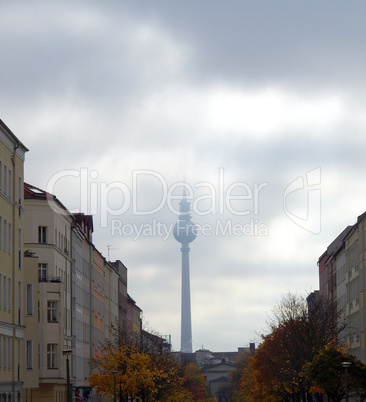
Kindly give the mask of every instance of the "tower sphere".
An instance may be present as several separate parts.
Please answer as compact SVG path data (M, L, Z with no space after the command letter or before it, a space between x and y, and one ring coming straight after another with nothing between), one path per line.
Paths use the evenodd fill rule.
M180 202L180 214L176 223L173 230L173 235L177 241L183 244L187 244L192 242L196 238L197 232L195 225L191 220L190 209L190 204L184 197Z
M190 243L195 240L197 234L195 224L189 220L179 219L174 226L173 233L176 240L180 243L184 244Z

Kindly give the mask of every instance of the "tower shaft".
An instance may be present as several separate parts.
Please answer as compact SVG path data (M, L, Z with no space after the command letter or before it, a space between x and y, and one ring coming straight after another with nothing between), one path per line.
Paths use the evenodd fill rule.
M182 249L181 247L182 257L182 283L181 306L181 352L186 353L192 353L192 339L191 316L190 286L189 252L190 250L188 243L182 243Z

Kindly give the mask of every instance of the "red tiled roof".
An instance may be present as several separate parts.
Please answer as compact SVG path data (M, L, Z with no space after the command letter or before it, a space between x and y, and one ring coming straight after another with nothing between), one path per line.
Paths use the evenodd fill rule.
M86 227L93 232L94 231L93 224L93 216L91 215L86 215L83 213L74 213L73 215L76 222L80 227Z
M47 199L52 199L56 200L56 196L43 190L36 187L25 182L24 185L24 198L28 198Z
M68 210L56 196L41 189L27 183L24 183L24 199L33 199L48 200L52 200L57 203L58 203L60 207L66 211L71 217L72 215Z

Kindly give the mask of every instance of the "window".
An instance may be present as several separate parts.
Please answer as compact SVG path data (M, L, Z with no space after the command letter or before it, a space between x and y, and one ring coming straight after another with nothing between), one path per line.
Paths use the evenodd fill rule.
M58 345L56 344L47 344L47 367L48 369L52 369L57 368L57 353Z
M47 306L47 318L48 322L58 322L57 315L57 302L55 301L48 301Z
M26 314L28 315L32 315L34 314L33 307L33 284L31 283L27 283L26 286Z
M17 373L18 374L17 377L18 381L20 381L20 372L21 356L21 341L22 340L18 339L18 349L17 354L18 358ZM17 400L20 401L20 399Z
M4 165L4 183L3 181L4 187L4 193L7 194L7 167L8 166Z
M8 220L4 219L4 229L3 234L4 232L4 237L3 248L5 252L7 248L7 221Z
M6 293L6 285L7 287L6 275L3 275L3 307L5 311L6 309L7 300Z
M7 337L8 339L8 369L11 369L11 357L12 343L12 339L11 337Z
M4 336L3 341L3 368L6 369L7 365L7 336Z
M0 310L2 306L2 275L0 272Z
M33 341L31 340L26 340L26 369L31 370L29 369L33 369Z
M18 268L21 269L22 269L22 232L20 227L18 230Z
M11 309L11 279L9 276L8 281L8 310L10 313Z
M38 242L41 243L47 243L47 227L43 226L39 226L38 229Z
M9 234L8 245L8 253L11 254L12 250L12 226L11 222L9 222L8 229Z
M11 367L11 359L12 355L11 351L12 343L12 338L8 336L4 336L0 336L0 338L2 337L2 343L0 339L0 345L2 349L0 352L0 357L2 361L0 363L0 367L2 366L3 370L9 369L10 371Z
M38 278L39 282L43 282L47 281L47 264L43 263L39 263L38 266Z
M19 217L21 217L22 211L22 194L23 196L22 189L22 179L19 175L18 184L18 195L19 213Z
M22 290L21 281L18 281L18 324L21 325L21 320L22 310L21 312L22 298L21 299Z
M0 215L0 250L2 247L2 218Z
M10 168L9 167L8 173L9 181L8 190L8 194L11 199L12 197L12 172Z

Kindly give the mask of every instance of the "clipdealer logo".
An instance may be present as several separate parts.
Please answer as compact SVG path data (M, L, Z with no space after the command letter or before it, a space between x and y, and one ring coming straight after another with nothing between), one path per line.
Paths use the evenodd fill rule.
M288 218L300 227L314 234L319 234L321 231L321 191L320 187L321 183L321 171L320 167L318 167L297 178L290 183L285 190L283 200L283 205L284 211ZM291 197L300 194L305 196L305 201L300 204L300 210L295 210L294 205L291 208Z
M268 182L255 183L249 184L243 181L239 181L227 184L223 168L219 168L216 183L206 181L197 183L193 186L185 182L177 182L169 186L163 175L155 171L149 170L137 170L132 172L131 183L130 187L123 181L116 181L108 183L98 181L99 172L82 168L78 170L65 170L58 172L51 177L47 185L47 192L54 194L56 185L61 185L72 182L76 186L79 198L78 208L70 210L71 214L81 212L98 217L101 228L111 227L111 234L115 236L132 236L135 240L142 236L159 236L166 240L172 233L174 223L166 225L155 218L158 213L166 208L175 215L179 215L179 203L184 193L186 198L191 204L192 215L199 217L218 217L212 222L194 226L198 236L267 236L269 232L268 225L260 221L260 200L265 189L270 186ZM320 233L320 167L307 173L304 177L299 177L290 183L286 188L283 195L283 206L285 214L290 220L302 228L316 234ZM146 182L153 183L155 192L158 196L154 201L154 205L144 203L144 197L141 193L141 189ZM307 202L303 203L302 209L295 208L292 201L293 195L301 192L308 195ZM128 214L137 217L152 217L150 223L134 224L122 218ZM50 205L54 207L51 200Z
M230 219L224 220L218 219L213 223L206 223L201 225L196 223L189 229L197 236L209 237L214 236L219 236L242 237L248 236L252 237L263 236L268 236L268 227L265 223L260 223L258 219L251 218L249 221L244 224L234 222ZM172 236L175 224L165 224L155 219L148 223L137 224L125 223L119 219L111 219L111 232L112 236L127 237L132 237L133 240L137 240L141 237L147 236L158 237L165 241ZM181 228L180 233L185 228Z

